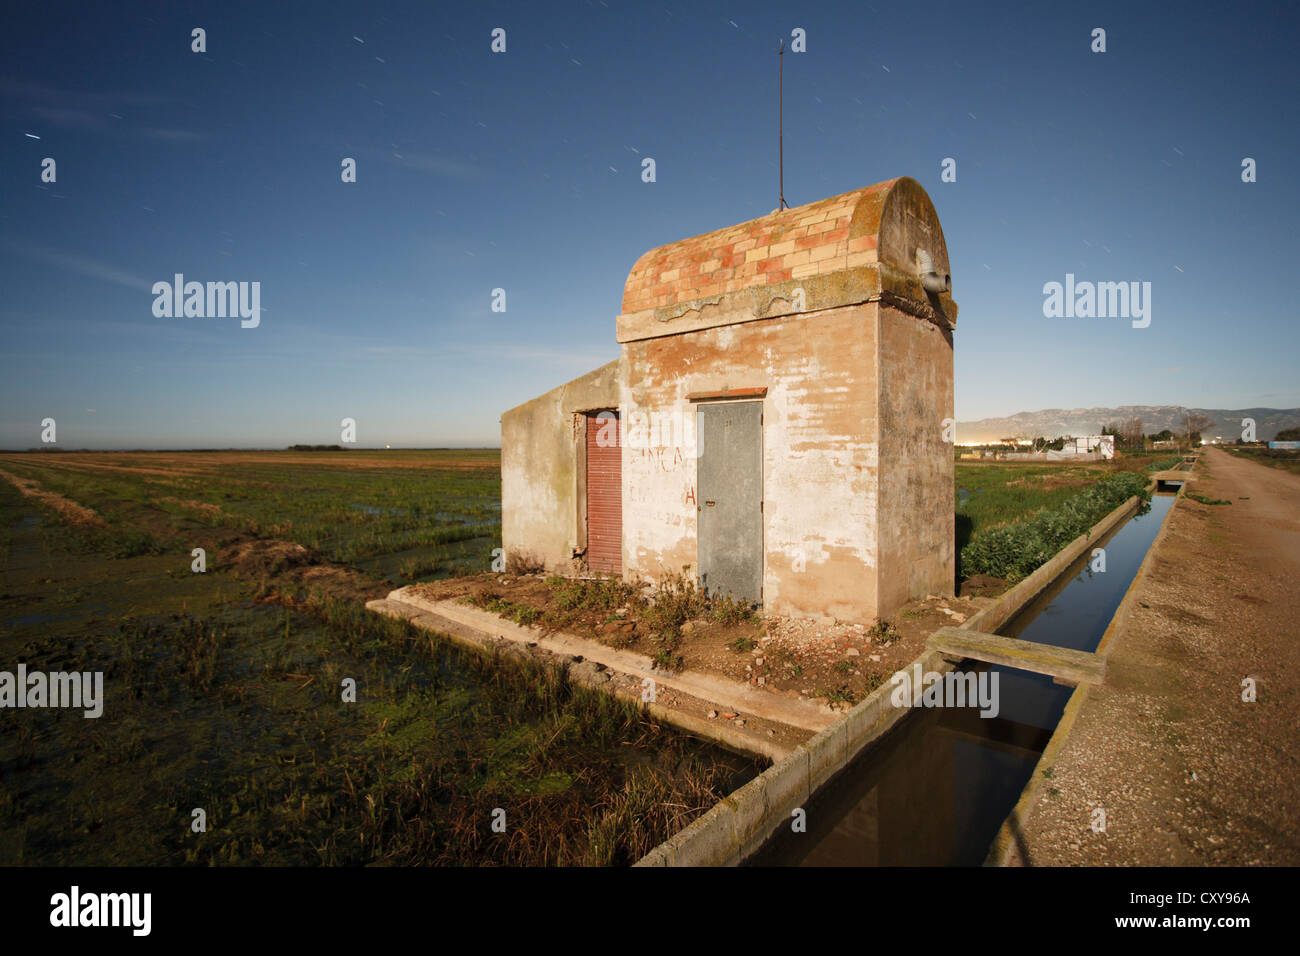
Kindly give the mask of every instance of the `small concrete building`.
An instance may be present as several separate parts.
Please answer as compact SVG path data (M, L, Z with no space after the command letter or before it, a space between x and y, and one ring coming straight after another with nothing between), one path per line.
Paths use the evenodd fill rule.
M1072 450L1074 456L1100 455L1102 459L1110 459L1114 458L1115 435L1091 435L1093 436L1074 437L1067 440L1063 450Z
M509 567L569 574L596 573L655 583L682 573L709 590L760 603L771 613L867 622L890 614L914 596L952 593L955 575L953 334L957 308L950 295L948 251L934 205L916 180L899 178L650 250L632 266L615 326L620 358L505 413L502 419L502 536Z

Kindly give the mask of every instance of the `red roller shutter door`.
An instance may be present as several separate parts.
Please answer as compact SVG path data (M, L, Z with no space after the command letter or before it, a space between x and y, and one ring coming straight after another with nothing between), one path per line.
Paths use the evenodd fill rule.
M605 574L621 575L621 424L616 413L605 412L603 418L595 414L587 415L586 449L587 529L587 562L592 571ZM597 441L604 428L605 442ZM610 441L615 433L618 439Z

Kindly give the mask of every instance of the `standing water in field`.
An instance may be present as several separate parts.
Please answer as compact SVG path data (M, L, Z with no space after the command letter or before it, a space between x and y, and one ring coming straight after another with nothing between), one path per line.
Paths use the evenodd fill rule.
M996 718L983 719L975 708L918 709L872 745L807 802L807 833L795 833L785 826L748 863L755 865L980 865L994 837L1021 794L1073 690L1054 683L1050 677L993 665L974 665L963 671L998 673L1000 708ZM1173 496L1156 495L1149 507L1093 546L1104 550L1104 572L1090 549L1047 590L998 632L1006 636L1093 652L1130 585L1173 502Z

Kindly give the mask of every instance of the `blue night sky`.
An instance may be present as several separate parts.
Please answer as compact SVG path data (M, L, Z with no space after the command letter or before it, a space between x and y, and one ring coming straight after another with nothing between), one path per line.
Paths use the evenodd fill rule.
M500 412L618 356L613 329L629 267L647 248L764 215L777 206L776 41L806 29L808 52L785 56L785 194L793 206L906 174L931 194L945 229L960 315L956 335L957 418L964 420L1050 407L1175 403L1196 407L1300 406L1293 219L1297 211L1296 14L1243 3L1201 11L1196 4L1063 4L673 3L223 3L7 4L0 27L0 332L0 448L39 445L41 418L56 418L60 447L261 447L338 442L340 418L356 418L359 446L498 444ZM1151 327L1135 330L1127 319L1044 318L1042 286L1069 273L1081 280L1151 282ZM261 282L261 325L245 330L237 318L155 318L151 286L178 273L188 280ZM344 156L357 159L357 183L339 181ZM1090 52L1092 28L1107 29L1107 53ZM192 53L190 30L207 29L207 53ZM1242 158L1257 160L1258 183L1241 182ZM57 160L57 182L41 183L42 158ZM507 30L507 53L490 52L494 27ZM640 161L655 158L658 182L642 183ZM940 182L944 158L957 159L957 182ZM507 291L507 312L490 310L495 287Z

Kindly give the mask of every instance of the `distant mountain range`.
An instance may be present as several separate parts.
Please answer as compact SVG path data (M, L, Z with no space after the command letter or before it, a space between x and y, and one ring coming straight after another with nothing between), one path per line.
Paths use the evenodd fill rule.
M1300 408L1282 409L1269 408L1223 409L1188 408L1181 406L1123 406L1108 408L1049 409L969 422L958 422L956 436L960 443L994 441L1010 437L1022 438L1099 435L1103 426L1137 417L1142 419L1144 433L1151 434L1167 429L1176 432L1184 431L1186 414L1200 414L1211 418L1215 424L1203 430L1202 435L1207 439L1218 437L1231 440L1241 437L1243 418L1254 419L1257 440L1270 440L1281 429L1300 426Z

